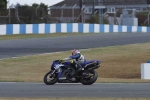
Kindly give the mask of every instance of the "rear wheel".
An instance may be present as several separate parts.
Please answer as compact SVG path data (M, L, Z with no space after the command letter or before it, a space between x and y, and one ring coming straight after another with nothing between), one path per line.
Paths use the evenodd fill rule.
M89 70L84 72L83 73L83 78L79 81L84 85L91 85L92 84L97 80L98 76L97 72L93 70Z
M52 72L48 72L44 77L44 83L47 85L52 85L56 83L58 81L56 75L54 73L52 76Z

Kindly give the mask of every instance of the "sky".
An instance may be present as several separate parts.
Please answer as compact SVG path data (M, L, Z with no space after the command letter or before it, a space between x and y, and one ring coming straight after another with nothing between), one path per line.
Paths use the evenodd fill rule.
M62 0L8 0L6 1L10 1L10 5L14 4L14 6L17 2L18 3L22 5L26 4L31 5L34 3L39 3L37 4L43 3L49 6L50 6L59 2L64 1Z

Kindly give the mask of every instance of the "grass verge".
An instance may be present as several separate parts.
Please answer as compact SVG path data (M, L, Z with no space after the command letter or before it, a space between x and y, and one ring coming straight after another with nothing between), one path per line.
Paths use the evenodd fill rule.
M149 100L149 98L0 98L0 100Z
M146 61L150 59L150 43L143 43L141 44L134 44L119 46L104 47L100 48L95 48L87 50L81 50L82 54L88 59L86 60L102 60L101 67L97 70L99 77L100 78L96 81L99 82L150 82L150 80L142 80L140 79L141 75L140 69L141 63L145 63ZM63 52L51 54L44 54L32 56L21 57L2 60L0 62L0 81L5 81L10 82L8 81L23 82L43 82L43 77L49 70L52 61L56 59L61 59L70 56L71 52L69 51L65 51L67 52Z
M69 33L53 33L51 34L28 34L14 35L0 35L0 40L8 40L19 39L23 39L36 38L43 38L52 37L56 37L69 36L77 36L81 35L79 36L84 35L91 35L91 33L85 33L87 34L81 33L73 33L75 34Z

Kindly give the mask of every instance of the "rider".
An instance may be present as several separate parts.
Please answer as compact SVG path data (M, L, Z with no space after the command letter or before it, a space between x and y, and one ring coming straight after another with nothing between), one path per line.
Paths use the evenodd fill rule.
M85 57L81 54L79 50L74 49L73 51L72 49L72 56L69 57L69 59L75 59L75 63L74 61L73 64L78 70L78 71L82 70L82 66L86 63L86 61Z

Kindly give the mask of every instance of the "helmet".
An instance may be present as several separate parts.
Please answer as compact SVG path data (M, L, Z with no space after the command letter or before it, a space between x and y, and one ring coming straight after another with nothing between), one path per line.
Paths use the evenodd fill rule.
M75 49L73 50L72 51L72 55L74 55L78 53L80 53L80 51Z

